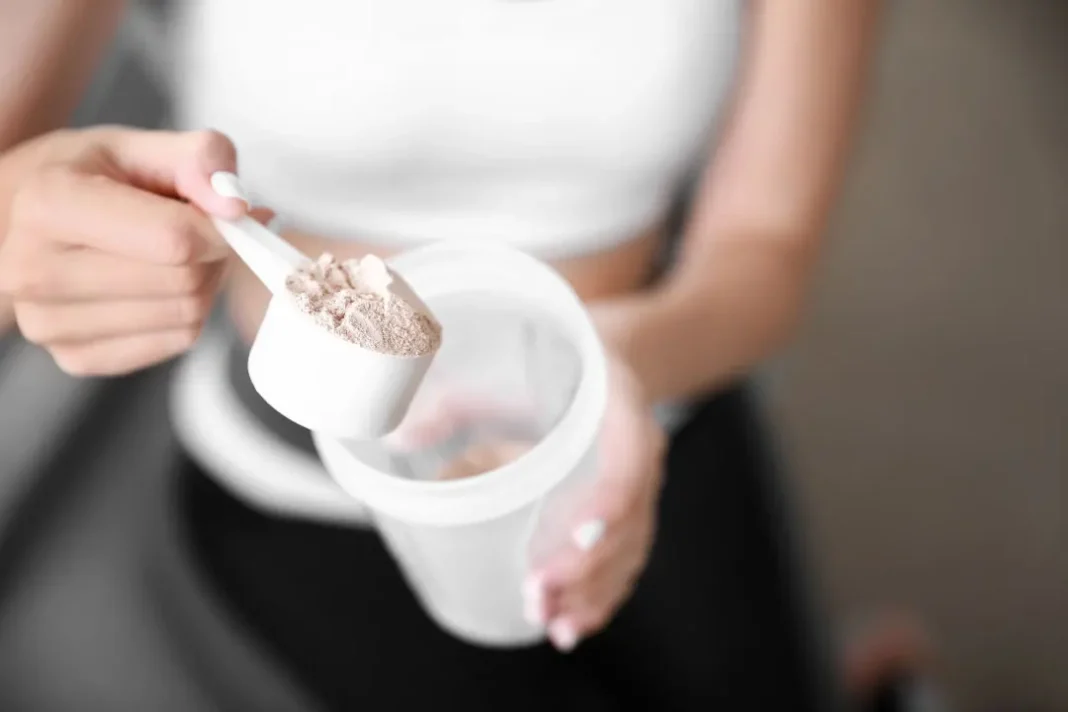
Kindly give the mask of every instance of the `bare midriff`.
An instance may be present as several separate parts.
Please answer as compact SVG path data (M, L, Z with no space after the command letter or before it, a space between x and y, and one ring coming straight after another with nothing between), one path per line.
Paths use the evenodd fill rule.
M659 226L638 234L609 248L597 252L552 262L553 266L564 276L584 301L592 302L626 294L642 288L653 278L664 232ZM255 276L242 264L236 264L228 291L231 317L243 338L249 343L255 335L269 299L269 294ZM314 257L328 251L340 259L362 256L371 253L387 258L392 251L356 241L339 241L287 230L283 235L307 255Z

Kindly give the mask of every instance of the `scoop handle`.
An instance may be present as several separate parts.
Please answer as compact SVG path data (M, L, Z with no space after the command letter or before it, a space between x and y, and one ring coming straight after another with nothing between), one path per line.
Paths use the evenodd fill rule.
M273 294L278 294L285 290L286 278L302 265L309 262L309 258L281 237L271 231L249 216L245 216L236 220L229 220L213 217L215 227L238 256Z
M281 237L247 215L233 220L226 220L213 216L212 220L216 228L230 246L252 271L275 296L285 289L286 278L297 268L310 261L305 255ZM224 197L238 199L250 205L248 197L237 175L226 171L217 171L210 176L210 183L214 191Z

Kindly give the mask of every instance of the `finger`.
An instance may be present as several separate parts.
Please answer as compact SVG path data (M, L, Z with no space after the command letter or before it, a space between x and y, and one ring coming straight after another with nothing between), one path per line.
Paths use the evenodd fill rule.
M588 583L598 578L610 568L614 557L619 555L619 541L601 541L594 551L586 552L572 546L556 554L547 565L532 572L524 583L524 612L532 622L541 624L554 619L564 612L567 600Z
M622 537L614 536L606 540L602 540L591 550L586 551L572 546L557 554L549 564L539 571L543 584L547 590L559 594L592 578L600 571L609 566L623 543Z
M435 392L431 391L414 402L407 416L400 426L386 437L386 444L394 449L407 450L424 448L448 438L455 432L482 422L519 421L531 413L532 409L527 402L504 402L491 400L481 395L452 392Z
M523 615L527 622L535 626L543 626L556 615L557 607L549 591L544 584L541 574L536 573L528 577L524 582L522 590L523 608Z
M570 652L584 639L602 630L610 621L617 607L608 605L599 605L584 608L580 610L563 614L551 621L546 630L550 642L561 652Z
M419 450L446 439L456 430L456 426L449 417L444 399L432 396L422 402L414 402L407 415L397 429L386 435L383 441L388 448L399 451Z
M8 291L21 299L38 302L103 301L143 298L176 297L196 293L220 273L220 263L199 263L183 266L153 265L91 249L54 250L50 255L38 255L21 265L13 263L0 278L0 289Z
M639 525L640 517L646 513L639 509L649 488L643 478L634 477L625 482L614 483L601 476L594 486L590 503L580 510L569 533L568 545L538 571L546 587L557 590L572 584L588 575L590 571L606 564L625 540Z
M188 204L149 193L100 175L88 175L63 168L41 171L17 196L12 209L13 231L27 242L34 242L42 235L60 245L92 248L131 259L160 265L177 266L221 259L227 254L227 248L206 215Z
M529 579L528 585L532 586L535 581L543 589L544 615L550 618L560 614L567 605L568 599L583 590L612 571L622 571L628 575L640 570L651 548L655 518L655 503L644 498L635 501L625 515L617 515L611 519L593 518L582 520L571 532L571 545L555 555L548 564L536 570Z
M630 597L641 572L643 559L635 554L615 559L611 565L599 567L578 583L561 591L555 598L553 611L550 615L547 633L552 643L563 652L569 651L581 640L603 629Z
M637 548L622 551L610 561L600 565L591 567L571 585L562 588L557 595L555 601L557 607L555 617L580 615L584 612L606 610L609 614L618 607L629 593L640 574L644 560Z
M237 173L237 152L231 140L220 132L211 130L183 132L150 131L122 129L104 134L104 140L110 155L125 176L140 187L164 195L176 195L188 200L205 212L225 218L236 218L248 211L248 202L242 195L224 195L211 186L211 176L218 172Z
M73 376L109 376L126 374L159 363L186 351L194 345L201 329L197 327L145 334L139 334L80 344L57 346L50 349L54 359L62 370Z
M620 580L608 579L597 584L597 589L588 592L581 601L568 601L561 604L561 610L550 622L547 627L547 634L553 645L562 652L569 652L582 640L604 629L633 592L633 579L629 577Z
M184 296L134 300L78 302L65 304L25 302L17 304L17 315L20 331L28 341L39 344L71 344L134 334L197 327L209 315L216 293L216 287L221 274L221 269L197 291Z
M651 522L643 520L616 523L610 531L607 524L600 520L589 520L572 530L571 545L556 554L546 565L536 568L526 579L523 590L525 616L533 623L542 624L561 615L588 591L597 587L597 582L611 577L612 572L622 571L626 575L632 575L640 569L648 554Z
M569 618L557 618L550 622L546 631L548 637L553 646L559 651L565 653L571 652L577 646L581 639L581 632L576 621Z

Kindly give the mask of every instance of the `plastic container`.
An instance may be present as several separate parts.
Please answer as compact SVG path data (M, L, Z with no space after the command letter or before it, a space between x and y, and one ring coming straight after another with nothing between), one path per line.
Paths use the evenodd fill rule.
M308 262L308 258L279 236L247 216L234 221L213 219L215 226L239 256L273 294L249 354L248 369L253 386L265 401L287 418L308 429L343 438L377 439L398 427L435 353L414 357L383 354L346 341L317 325L309 316L301 311L285 284L287 276ZM393 272L388 290L431 317L431 312L405 281ZM212 180L230 191L227 195L241 195L241 187L233 174L215 173Z
M306 428L342 438L372 439L384 436L398 426L434 357L434 353L413 357L382 354L348 342L322 328L300 310L292 296L284 290L272 297L249 354L248 369L251 382L263 399L283 415ZM410 290L395 278L390 288L418 308L425 309Z
M429 615L451 634L474 643L492 646L526 645L544 638L544 630L524 620L521 589L529 567L568 543L575 512L596 469L596 445L607 398L606 365L602 346L584 306L568 285L551 267L510 248L473 245L436 245L394 257L392 265L430 305L443 326L445 342L426 377L426 390L417 395L408 418L420 417L421 401L433 408L434 393L446 392L496 401L504 410L485 409L481 422L465 422L461 440L491 436L498 425L498 434L527 438L533 447L519 458L495 470L465 479L438 481L412 473L412 466L426 461L426 452L402 454L383 443L344 441L319 431L313 435L326 469L344 489L367 506L386 543ZM516 335L501 336L506 329L473 318L463 309L445 309L446 303L468 294L482 304L499 303L515 310ZM547 320L552 331L532 330L523 321L526 314ZM452 433L434 446L441 452L460 435ZM508 416L493 422L502 411Z

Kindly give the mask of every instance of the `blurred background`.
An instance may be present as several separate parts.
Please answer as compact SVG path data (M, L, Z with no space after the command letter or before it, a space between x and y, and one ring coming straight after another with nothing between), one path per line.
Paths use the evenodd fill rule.
M867 127L829 245L809 322L773 395L825 586L837 614L845 616L881 603L916 610L934 635L948 689L962 710L1068 710L1068 313L1068 3L1037 0L901 0L889 15Z
M854 168L831 233L806 329L768 386L767 399L784 441L816 576L835 623L845 626L877 608L900 608L918 616L934 638L938 676L956 710L1068 710L1068 528L1068 98L1068 4L1041 0L897 0L888 14L868 116ZM137 420L135 430L143 469L107 457L85 473L67 443L103 443L111 409L159 414L151 405L167 395L162 374L149 374L137 392L117 394L101 382L69 380L45 356L9 337L0 341L0 691L24 675L55 672L61 686L63 655L96 648L96 669L78 673L101 684L118 677L142 686L175 685L175 694L199 710L197 694L159 671L133 676L126 658L108 652L125 634L151 648L149 626L117 623L141 603L122 596L114 578L137 575L93 558L110 536L108 524L134 501L121 492L169 456L165 414ZM126 31L78 113L78 123L109 121L155 126L165 119L166 104L137 48L145 36ZM43 539L43 521L65 521ZM82 586L77 596L65 593L74 580Z

